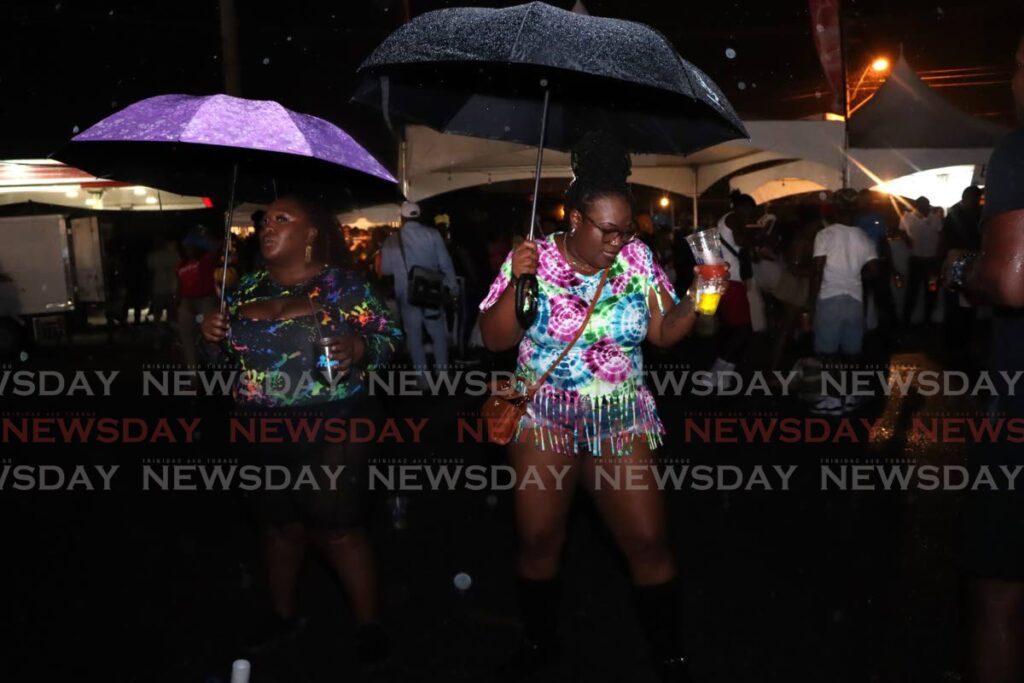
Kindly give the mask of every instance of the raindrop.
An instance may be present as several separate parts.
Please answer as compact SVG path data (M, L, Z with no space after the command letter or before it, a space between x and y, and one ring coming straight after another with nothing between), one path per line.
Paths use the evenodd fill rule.
M109 12L109 16L113 16L114 14L114 10L110 10Z
M79 126L75 125L72 130L73 134L77 134L79 131Z
M746 83L741 81L737 85L738 89L742 91L746 89Z
M825 27L821 24L817 24L816 27L816 32L821 33L825 32Z
M19 361L24 362L28 360L28 353L24 351L21 351L19 355Z
M734 59L736 56L736 51L732 48L731 47L726 49L725 54L728 59Z
M270 62L270 61L269 57L264 57L262 61L263 66L264 65L268 65Z
M493 508L497 506L498 502L497 496L493 494L489 494L486 498L486 503L489 507Z
M55 6L55 11L59 11L61 8L61 3L57 3Z
M816 99L820 99L821 97L821 92L819 91L815 91L814 95Z
M292 40L292 36L290 35L286 37L286 41L289 42L293 41Z
M461 572L456 574L453 580L453 583L456 589L463 592L469 590L472 584L472 578L466 572Z
M818 196L820 201L826 201L828 198L827 192L821 191Z
M118 104L116 100L112 100L114 101L111 101L111 108L115 108L119 105Z
M751 87L755 89L757 88L757 84L756 83L752 83Z

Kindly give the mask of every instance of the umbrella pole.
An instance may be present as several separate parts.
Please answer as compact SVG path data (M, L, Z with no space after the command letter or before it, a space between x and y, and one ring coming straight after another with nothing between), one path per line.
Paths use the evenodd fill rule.
M516 281L515 290L516 318L523 330L530 327L536 318L537 310L538 282L535 275L523 275ZM532 242L534 238L538 204L544 145L549 106L550 94L547 80L541 80L541 85L545 90L540 134L535 172L534 190L528 238Z
M546 80L542 80L541 83L545 90L540 134L535 171L535 180L534 187L528 239L532 241L534 236L539 196L539 188L541 177L544 146L549 107L550 91Z
M226 286L227 274L229 263L231 240L231 227L234 205L235 193L238 175L238 165L236 162L233 166L232 181L229 196L229 202L225 214L224 249L224 262L222 268L222 279L220 295L220 312L224 314L225 308Z

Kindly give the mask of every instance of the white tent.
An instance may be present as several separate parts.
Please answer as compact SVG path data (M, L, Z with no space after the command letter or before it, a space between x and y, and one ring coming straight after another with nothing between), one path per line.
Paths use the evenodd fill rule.
M970 116L953 106L921 80L904 58L900 57L889 77L870 100L851 117L849 125L851 185L857 188L867 188L924 170L964 165L981 165L987 163L992 147L1008 132L1007 128Z
M842 175L839 168L808 161L797 161L778 165L751 173L733 177L729 182L731 190L738 190L753 197L757 203L761 204L791 195L817 191L833 191L841 187Z
M50 159L22 159L18 160L0 160L0 205L34 202L86 210L130 210L145 211L199 209L206 208L202 198L183 196L147 187L132 185L95 177L85 172Z
M631 181L693 198L695 219L698 197L719 181L729 177L731 186L764 201L814 189L835 190L842 185L844 122L799 120L745 122L751 139L721 144L686 157L665 155L634 155ZM849 122L851 187L870 188L923 170L986 163L995 142L1006 133L1006 129L961 112L927 86L901 56L886 82ZM403 152L402 177L406 194L413 202L454 190L504 181L533 178L535 150L529 146L438 133L422 126L409 126ZM555 179L572 177L567 153L547 151L542 176Z
M666 155L634 155L631 181L694 198L694 213L696 217L696 198L717 182L745 168L765 163L804 160L826 167L837 168L841 167L843 131L842 123L823 121L755 121L746 123L751 139L721 144L686 157ZM414 202L447 192L485 184L533 178L534 173L535 149L529 146L453 135L444 135L421 126L407 127L402 178L406 196ZM546 178L571 178L568 154L549 150L545 155L542 176Z

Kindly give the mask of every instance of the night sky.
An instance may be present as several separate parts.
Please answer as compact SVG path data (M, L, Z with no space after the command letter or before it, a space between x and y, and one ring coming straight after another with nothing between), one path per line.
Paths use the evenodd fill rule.
M0 44L0 90L3 94L1 158L46 156L78 130L139 99L163 93L209 94L223 90L218 7L214 0L84 2L71 0L8 0L4 36ZM699 3L676 0L584 0L591 13L645 22L666 34L683 56L709 73L720 84L742 116L749 118L797 118L825 112L829 101L827 85L815 52L806 0L753 0ZM277 100L289 108L323 117L342 126L389 164L393 157L390 139L377 112L348 104L357 64L403 20L403 0L257 2L238 0L243 96ZM1012 119L1008 81L1017 40L1024 25L1021 0L937 0L849 0L845 3L849 72L854 80L874 55L898 56L901 44L908 60L918 71L988 66L981 85L942 88L938 91L963 110L1005 123ZM447 5L508 6L516 2L407 0L413 15ZM551 3L570 8L571 0Z

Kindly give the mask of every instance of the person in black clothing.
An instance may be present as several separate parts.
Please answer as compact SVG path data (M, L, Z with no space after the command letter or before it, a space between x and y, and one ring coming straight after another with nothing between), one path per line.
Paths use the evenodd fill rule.
M939 252L939 262L944 261L947 253L952 250L978 251L981 244L980 222L982 209L981 202L983 191L974 185L963 190L962 200L951 208L944 221ZM975 308L971 306L961 305L961 294L947 289L944 293L944 326L947 346L951 349L963 349L968 345L975 320Z
M968 677L973 683L991 683L1024 680L1024 562L1024 498L1019 491L978 491L970 493L963 518L962 557L968 580L971 652ZM951 287L960 288L973 302L986 302L995 306L992 334L991 370L1013 373L1024 370L1024 270L1018 266L1024 257L1024 35L1016 52L1016 71L1011 81L1020 127L996 145L988 166L985 209L982 216L982 236L980 253L953 251L947 261L946 275ZM1007 443L1003 440L975 452L974 463L1014 465L1021 462L1020 446ZM1011 395L1008 386L1003 386L995 407L1005 418L1024 417L1024 395Z
M672 241L672 251L675 273L675 279L674 286L677 292L685 292L689 290L695 278L694 268L697 264L693 253L686 239L690 232L681 226L676 226L673 232Z

